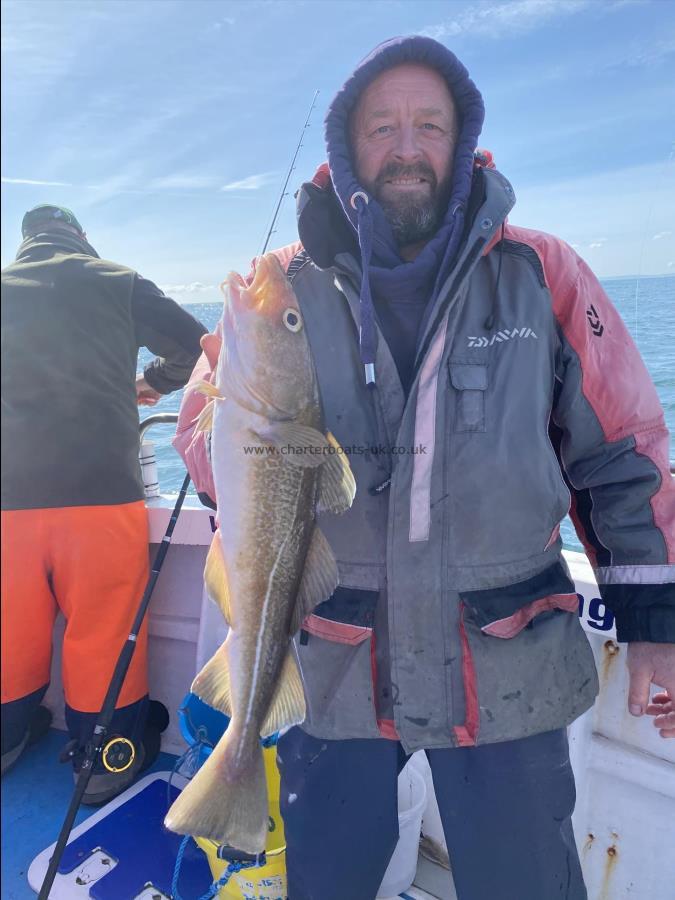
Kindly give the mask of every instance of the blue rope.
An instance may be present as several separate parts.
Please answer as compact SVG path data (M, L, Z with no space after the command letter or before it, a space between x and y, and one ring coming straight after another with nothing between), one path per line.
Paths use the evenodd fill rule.
M226 886L233 874L239 873L242 869L260 865L259 862L247 862L235 861L229 863L225 870L219 879L213 882L209 889L197 900L212 900L222 887ZM173 900L183 900L178 891L178 885L183 858L191 837L188 835L183 838L177 853L174 869L171 888L171 892Z
M177 759L169 778L167 785L167 807L171 805L170 792L173 777L185 764L187 771L187 776L192 777L199 768L199 762L202 748L207 747L213 751L213 745L207 738L207 730L203 727L195 728L190 719L189 709L184 709L197 740L195 744L191 745L183 755ZM241 869L260 866L259 858L254 862L247 862L235 861L229 863L218 881L214 881L206 893L197 900L210 900L217 894L221 887L226 886L233 874L238 873ZM183 858L191 836L184 836L177 853L172 882L171 891L173 900L183 900L178 891L178 884ZM277 741L278 735L274 734L260 742L266 747L273 746Z
M213 750L213 744L206 739L206 731L201 728L196 731L197 738L197 742L189 747L183 755L177 759L171 772L167 784L167 809L171 804L171 798L170 791L174 776L182 769L181 773L186 777L191 778L194 776L199 768L201 751L204 746Z
M174 869L171 889L172 897L176 900L182 900L178 892L178 884L183 857L190 839L189 834L183 838L177 853Z
M255 864L237 861L229 863L223 874L218 881L214 881L211 887L199 900L210 900L217 894L221 887L226 886L232 875L238 872L243 868L247 868Z

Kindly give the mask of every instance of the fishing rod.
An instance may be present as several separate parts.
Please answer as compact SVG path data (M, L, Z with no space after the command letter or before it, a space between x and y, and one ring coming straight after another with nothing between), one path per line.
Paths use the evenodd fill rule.
M154 561L152 570L129 634L119 655L93 734L86 747L85 758L82 764L71 801L62 826L43 882L37 900L47 900L78 811L96 763L102 752L107 733L115 711L115 707L136 647L137 638L161 569L191 480L190 475L186 474L164 536Z
M260 256L264 255L267 249L272 235L275 231L275 224L284 198L287 194L286 188L287 188L291 175L295 168L295 164L300 150L303 145L303 140L306 130L310 124L310 119L315 105L319 90L317 89L314 94L307 117L300 133L300 137L282 188L272 219Z

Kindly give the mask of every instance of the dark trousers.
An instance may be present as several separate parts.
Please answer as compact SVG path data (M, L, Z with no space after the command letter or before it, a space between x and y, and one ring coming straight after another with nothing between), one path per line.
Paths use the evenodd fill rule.
M528 738L486 746L427 751L459 900L587 900L571 822L576 795L565 730L558 730ZM315 740L296 726L279 740L278 757L281 780L281 811L285 822L289 900L374 900L398 837L396 783L406 757L398 743L384 739L332 741Z
M3 755L18 746L23 740L30 727L31 720L46 692L47 685L25 697L1 705L2 747ZM139 701L115 711L109 729L109 734L119 734L129 738L136 743L141 740L148 714L149 701L147 695ZM98 719L98 713L82 713L65 706L65 718L70 737L77 740L81 748L84 748L92 733Z

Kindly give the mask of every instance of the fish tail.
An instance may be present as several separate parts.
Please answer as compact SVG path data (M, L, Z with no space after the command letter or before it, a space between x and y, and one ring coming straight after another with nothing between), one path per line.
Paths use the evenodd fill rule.
M261 853L265 848L268 829L268 799L262 748L256 739L252 753L248 753L244 764L235 762L234 757L238 743L236 735L229 728L210 756L176 799L167 814L164 824L170 831L212 839L248 853Z

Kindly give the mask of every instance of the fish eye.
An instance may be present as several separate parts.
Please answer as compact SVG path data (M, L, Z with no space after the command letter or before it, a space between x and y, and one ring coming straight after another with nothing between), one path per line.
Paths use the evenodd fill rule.
M302 320L299 313L295 309L289 308L284 311L282 319L284 324L289 331L296 333L302 329Z

